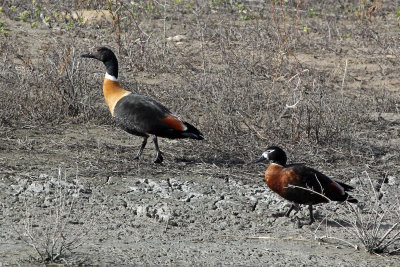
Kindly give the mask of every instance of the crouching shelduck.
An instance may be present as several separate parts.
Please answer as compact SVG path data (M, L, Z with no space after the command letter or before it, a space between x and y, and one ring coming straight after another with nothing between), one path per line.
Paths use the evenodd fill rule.
M269 188L284 198L294 203L285 215L288 216L295 206L295 204L302 204L309 205L310 221L311 225L314 221L312 205L323 203L327 203L331 201L347 201L351 203L359 203L356 199L346 193L354 188L341 182L334 181L320 172L302 164L294 164L286 165L287 159L286 153L280 148L275 146L270 146L256 162L267 160L271 162L265 173L265 181Z
M106 72L103 84L103 92L105 100L114 119L119 127L131 134L144 137L143 141L135 159L139 159L147 143L148 136L152 136L156 151L155 163L161 163L163 159L162 153L159 148L157 137L163 137L172 139L179 138L189 138L203 140L203 135L195 127L183 121L176 115L170 112L166 107L149 97L135 94L122 88L118 80L118 62L114 53L108 47L96 47L90 52L80 56L86 58L94 58L103 62L106 68Z

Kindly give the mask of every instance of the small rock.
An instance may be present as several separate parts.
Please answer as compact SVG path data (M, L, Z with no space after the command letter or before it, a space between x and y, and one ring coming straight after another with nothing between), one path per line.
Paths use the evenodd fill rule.
M79 190L80 193L87 194L91 194L92 193L92 189L88 188L85 189L83 188Z
M29 185L26 191L29 192L34 193L38 194L36 193L41 193L44 189L43 185L40 184L34 181L31 185Z
M171 219L168 223L168 225L173 226L178 226L178 223L176 221L172 220Z
M395 185L398 185L399 183L398 179L394 176L388 176L387 179L387 184L389 185L393 185L391 186Z
M360 179L358 178L353 178L351 179L349 184L352 185L358 185L360 183Z
M138 187L133 186L129 186L127 192L126 193L136 192L139 191Z
M41 179L45 179L49 177L49 175L47 174L43 174L43 173L39 175L40 180Z
M149 206L145 206L139 205L141 206L137 206L136 210L136 214L139 216L145 216L147 215L148 207Z
M164 222L162 221L167 222L171 217L171 213L167 205L165 205L161 207L156 209L155 213L155 217L159 220L157 221Z
M169 37L166 39L169 41L173 41L178 43L182 43L182 42L187 40L187 37L183 35L175 35L177 36Z
M14 193L12 194L16 195L20 194L24 189L24 187L20 185L11 185L11 187L14 191Z
M120 205L126 208L128 206L126 201L122 199L120 199L119 202Z

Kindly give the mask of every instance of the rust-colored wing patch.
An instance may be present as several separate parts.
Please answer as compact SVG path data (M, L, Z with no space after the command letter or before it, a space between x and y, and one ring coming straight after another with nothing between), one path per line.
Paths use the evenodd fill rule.
M344 188L340 185L334 181L332 183L328 184L326 189L332 192L333 193L335 193L339 195L344 195L345 193Z
M174 116L170 114L168 114L166 118L162 118L161 121L169 127L169 128L180 131L185 131L186 129L185 125L177 118Z
M302 185L300 181L301 181L299 175L294 168L289 168L291 169L286 169L284 173L285 175L285 183L293 185L300 186Z

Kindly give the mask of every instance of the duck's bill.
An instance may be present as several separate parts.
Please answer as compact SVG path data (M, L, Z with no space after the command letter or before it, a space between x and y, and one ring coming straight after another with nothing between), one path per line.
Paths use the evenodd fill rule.
M90 52L86 54L82 54L81 57L88 58L94 58L93 54Z
M267 159L263 156L262 156L253 163L258 163L263 161Z

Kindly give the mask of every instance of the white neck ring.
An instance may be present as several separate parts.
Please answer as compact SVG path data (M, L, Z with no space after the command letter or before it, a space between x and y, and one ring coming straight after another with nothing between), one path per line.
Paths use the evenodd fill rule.
M118 81L118 80L115 76L111 75L106 72L105 77L105 78L110 80L113 81Z

